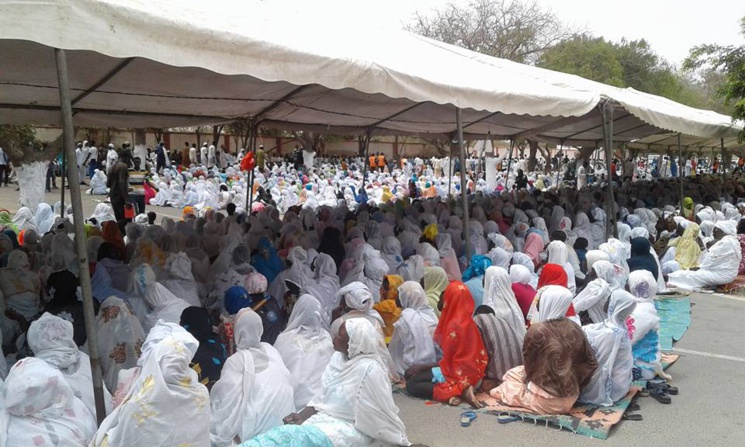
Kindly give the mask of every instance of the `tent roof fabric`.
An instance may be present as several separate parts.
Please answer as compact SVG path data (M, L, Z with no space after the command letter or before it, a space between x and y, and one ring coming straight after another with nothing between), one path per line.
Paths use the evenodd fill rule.
M630 89L620 89L573 76L494 58L403 31L374 32L360 29L358 23L315 26L311 32L292 32L307 19L301 14L289 14L266 2L246 0L240 8L221 0L206 3L193 0L170 1L112 0L0 0L0 52L3 56L3 69L0 73L0 121L14 123L61 124L53 48L66 49L76 126L171 127L226 122L241 117L253 117L266 125L338 133L425 134L449 137L456 131L455 109L463 109L464 132L468 138L490 134L496 138L530 137L563 144L598 147L604 138L600 105L608 101L615 106L614 140L627 143L664 132L680 132L703 139L734 138L740 130L726 116L695 109Z

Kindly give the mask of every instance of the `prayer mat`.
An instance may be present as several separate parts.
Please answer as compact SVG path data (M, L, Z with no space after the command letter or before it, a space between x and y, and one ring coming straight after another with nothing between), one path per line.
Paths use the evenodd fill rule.
M739 296L745 296L745 275L738 275L732 283L725 285L717 287L716 291L720 293Z
M659 298L655 300L655 304L660 320L660 328L659 335L661 351L671 351L673 348L673 343L679 341L683 336L691 324L691 305L690 298Z
M573 433L604 440L608 438L612 428L622 420L623 415L637 393L645 387L646 381L635 381L628 394L612 406L607 407L579 404L572 409L569 414L555 415L542 415L521 411L517 408L505 406L489 395L484 393L476 393L476 401L482 404L483 408L474 410L465 404L460 407L465 410L470 410L480 413L496 415L508 415L517 417L526 422L532 422L536 425L559 427L573 432ZM666 369L679 359L679 355L668 354L662 353L662 365ZM404 385L398 384L394 386L394 392L407 396ZM426 401L425 405L445 405L438 402Z

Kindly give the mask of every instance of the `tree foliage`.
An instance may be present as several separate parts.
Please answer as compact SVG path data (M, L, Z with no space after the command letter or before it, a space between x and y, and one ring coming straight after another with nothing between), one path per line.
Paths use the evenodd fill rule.
M13 125L5 124L0 126L0 146L8 155L12 163L17 166L28 163L40 161L47 161L53 158L57 155L57 151L48 148L49 145L44 144L37 139L33 126L27 125ZM61 144L61 137L53 145Z
M541 8L535 1L526 2L515 0L473 0L466 7L451 3L429 14L416 13L413 24L408 26L409 31L484 54L520 62L534 62L542 52L574 34L574 30L559 21L555 14L549 10Z
M684 63L684 69L691 70L710 68L725 75L723 81L717 88L717 94L724 100L725 104L733 106L732 119L745 119L745 45L736 46L732 45L727 46L704 44L693 48ZM741 35L745 38L745 16L740 21ZM741 140L745 139L745 130L740 135Z
M616 43L601 38L584 35L578 35L562 42L544 52L537 63L541 67L577 75L599 82L624 88L629 87L641 91L661 96L695 107L711 107L715 105L706 96L705 84L700 84L676 71L674 67L654 52L645 40L622 40Z

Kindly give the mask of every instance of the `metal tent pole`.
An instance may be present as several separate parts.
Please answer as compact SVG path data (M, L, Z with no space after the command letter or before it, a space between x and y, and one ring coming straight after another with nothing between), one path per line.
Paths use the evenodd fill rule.
M369 147L371 132L368 131L365 136L364 145L365 154L363 162L363 176L361 190L364 189L367 178L369 162Z
M611 170L613 138L613 108L608 104L604 104L602 111L603 119L604 123L603 128L605 135L605 149L606 167L608 178L608 205L609 209L606 215L606 231L607 237L616 237L617 231L615 209L615 202L613 186L613 179Z
M722 169L721 171L725 174L727 173L726 169L728 162L725 165L725 151L724 138L720 138L720 144L722 156Z
M87 248L83 223L82 198L79 186L79 178L77 169L68 169L71 198L73 209L74 228L76 249L78 256L80 272L80 282L83 298L83 306L92 377L98 425L106 416L103 391L102 377L95 324L95 315L92 296L91 280L87 255ZM63 140L64 149L69 160L75 160L75 152L73 118L66 57L64 50L55 49L60 104L64 131Z
M507 169L506 174L505 184L505 188L509 191L509 185L508 183L511 170L511 166L513 157L513 150L515 146L515 140L511 138L510 142L510 146Z
M452 137L449 143L449 152L448 175L448 198L452 197L452 188L453 166L453 148Z
M679 156L678 167L678 175L680 194L680 203L681 207L680 211L682 216L684 215L683 208L684 193L683 190L683 184L682 153L681 135L682 134L678 133L677 138L678 152Z
M67 143L63 136L63 146L62 159L61 172L61 183L60 187L61 193L61 202L60 217L63 218L65 217L65 187L66 165L66 151L64 147ZM74 135L72 139L74 144Z
M465 155L465 151L463 139L462 112L460 108L456 108L456 115L457 133L461 166L461 195L463 211L464 235L466 251L466 257L468 265L470 266L472 254L472 249L470 239L468 199L466 175Z
M254 169L252 169L248 172L247 179L248 177L247 186L247 208L246 210L247 216L251 214L251 210L253 198L253 181ZM257 137L258 129L258 124L254 123L252 118L249 122L250 127L249 146L247 149L248 151L253 153L255 158L255 145Z

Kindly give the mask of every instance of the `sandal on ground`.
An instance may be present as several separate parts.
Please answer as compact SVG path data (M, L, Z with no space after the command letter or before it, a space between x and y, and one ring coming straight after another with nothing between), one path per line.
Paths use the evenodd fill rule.
M661 388L648 388L649 395L659 402L663 404L671 404L671 399L665 390Z
M472 411L466 411L461 414L460 418L460 422L462 427L468 427L471 425L472 421L476 419L477 415Z
M497 419L498 423L503 424L514 422L520 420L520 418L519 417L508 414L501 414L497 416Z
M638 403L631 403L627 408L626 412L627 411L633 412L634 411L639 411L640 409L640 407Z
M629 412L622 414L622 420L637 421L641 421L643 420L643 416L639 414L633 413L627 413Z

